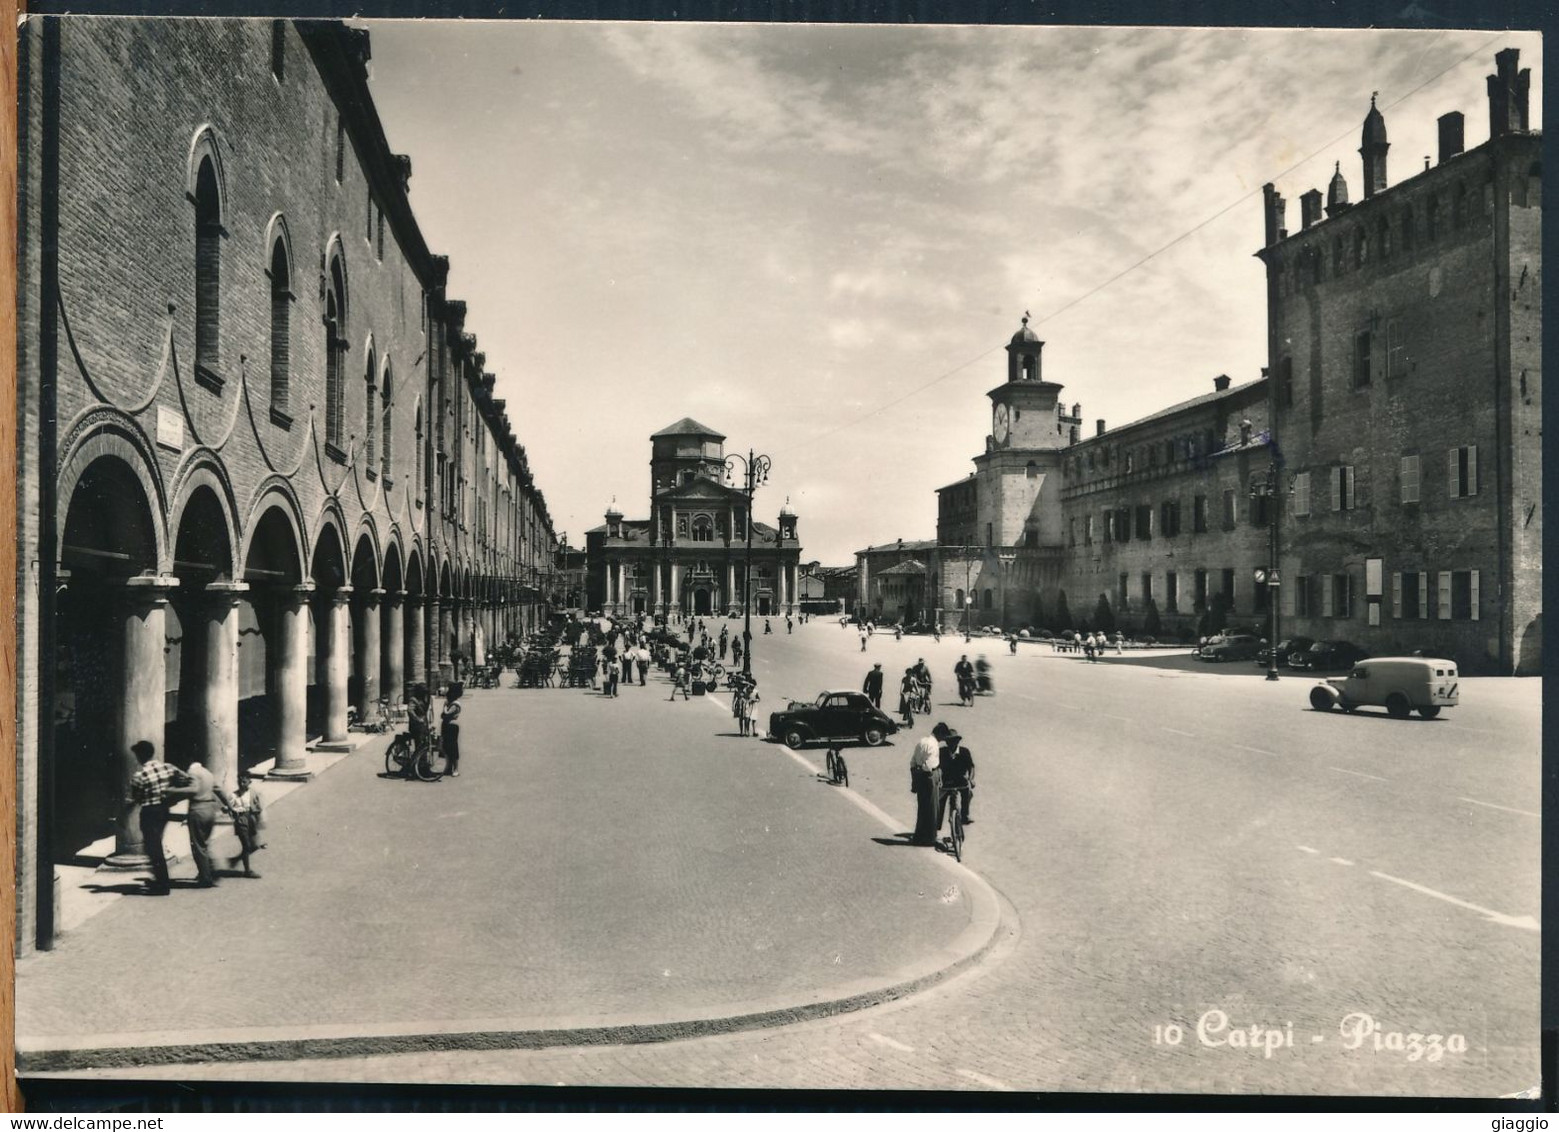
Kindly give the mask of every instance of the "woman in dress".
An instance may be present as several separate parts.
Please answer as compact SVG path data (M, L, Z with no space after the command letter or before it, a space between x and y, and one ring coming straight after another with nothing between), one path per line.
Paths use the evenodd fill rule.
M937 804L940 787L940 745L935 737L927 735L918 742L913 750L910 768L912 792L917 795L917 817L912 843L920 846L932 846L936 844L938 831Z
M441 715L441 746L447 762L448 772L452 777L458 777L460 752L459 747L459 719L461 711L460 700L463 694L463 687L459 682L450 684Z

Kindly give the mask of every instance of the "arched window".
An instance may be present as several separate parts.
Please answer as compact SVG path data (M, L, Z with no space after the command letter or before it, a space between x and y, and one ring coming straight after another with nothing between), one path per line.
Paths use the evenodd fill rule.
M1388 219L1383 215L1377 222L1377 245L1379 253L1379 258L1383 261L1389 259L1391 252L1391 232Z
M1426 239L1432 241L1437 238L1439 229L1440 201L1438 193L1430 193L1427 199L1426 208Z
M271 297L270 356L271 405L274 412L286 416L289 407L290 359L290 309L293 298L291 287L291 273L285 241L278 236L274 242L269 273Z
M694 518L692 525L692 541L709 542L714 541L714 524L712 518L706 515L699 515Z
M202 159L197 175L195 197L196 244L195 281L195 361L197 375L220 388L220 270L222 227L220 192L214 163L209 155Z
M1333 252L1334 276L1340 276L1345 273L1347 265L1344 237L1340 235L1335 238Z
M1453 192L1452 211L1452 227L1459 230L1466 223L1466 190L1464 184L1458 183Z
M392 457L393 453L392 440L393 374L390 362L386 359L383 366L380 394L381 400L381 473L388 487L392 476Z
M1404 208L1401 217L1401 234L1400 243L1401 249L1405 254L1413 249L1415 241L1415 218L1413 209L1410 204Z
M365 368L364 467L369 478L376 477L375 461L376 449L375 441L377 408L375 395L376 387L376 362L373 349L369 346Z
M423 444L424 430L422 405L419 398L416 405L414 431L415 446L414 459L414 475L413 486L414 498L420 504L422 498L423 484Z
M1362 226L1355 230L1354 249L1354 262L1356 267L1362 267L1368 262L1368 234Z
M983 592L983 609L990 610L993 606L993 596L991 588L985 588Z
M325 328L326 381L325 388L326 444L334 449L333 456L340 460L344 420L344 384L342 370L347 343L346 334L346 298L345 273L340 257L336 256L331 259L330 276L326 301Z
M955 607L959 609L963 609L965 604L965 594L963 588L958 588L955 592Z

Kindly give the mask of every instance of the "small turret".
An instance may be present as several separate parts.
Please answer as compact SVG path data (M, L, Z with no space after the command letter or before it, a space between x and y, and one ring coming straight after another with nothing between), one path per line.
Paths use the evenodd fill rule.
M1328 217L1335 216L1350 207L1349 196L1345 179L1340 171L1340 161L1335 166L1334 176L1331 180L1328 190L1326 212Z
M1364 198L1368 199L1378 192L1384 191L1387 187L1386 156L1389 147L1384 120L1376 105L1376 94L1372 93L1370 109L1364 121L1359 152L1363 160Z
M1487 77L1490 118L1490 136L1496 137L1515 132L1525 133L1529 130L1528 103L1530 71L1526 69L1517 70L1520 49L1508 48L1495 55L1497 73Z

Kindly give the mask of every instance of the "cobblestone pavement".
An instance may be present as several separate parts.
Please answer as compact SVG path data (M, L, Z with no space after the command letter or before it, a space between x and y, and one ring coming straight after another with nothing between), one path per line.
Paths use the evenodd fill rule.
M429 785L385 776L381 738L271 807L260 881L231 876L210 892L182 886L162 900L129 895L18 968L18 1032L24 1049L179 1042L452 1029L503 1030L669 1023L836 999L936 972L990 939L995 915L972 923L970 885L931 851L880 845L865 837L860 811L780 749L734 735L733 721L705 699L669 702L663 682L608 697L577 690L473 692L464 714L462 775Z
M857 686L869 662L882 659L890 675L925 655L938 682L934 716L958 724L980 767L968 861L1010 901L1018 928L975 968L918 996L858 1014L771 1030L651 1045L445 1054L212 1067L238 1079L401 1080L631 1086L963 1089L1501 1096L1538 1083L1539 692L1535 681L1463 680L1461 706L1434 722L1308 711L1304 677L1265 683L1252 665L1207 669L1181 656L1111 658L1095 665L1028 644L1012 657L997 643L874 638L868 656L830 622L813 621L791 637L759 638L756 667L768 707L833 686ZM913 816L905 770L911 733L888 747L850 752L852 792L904 825ZM965 709L948 695L952 664L963 651L990 654L999 693ZM742 755L783 765L793 759L775 744ZM878 836L881 824L863 808L855 836Z

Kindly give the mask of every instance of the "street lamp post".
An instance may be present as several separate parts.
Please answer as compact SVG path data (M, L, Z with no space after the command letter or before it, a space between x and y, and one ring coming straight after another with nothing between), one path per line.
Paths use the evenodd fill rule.
M1265 500L1269 535L1269 560L1266 570L1256 569L1256 582L1265 584L1269 607L1269 660L1266 681L1278 681L1279 609L1279 588L1281 584L1278 555L1278 529L1279 467L1275 457L1270 464L1264 478L1252 482L1250 493L1253 500Z
M738 461L742 465L743 488L748 500L748 508L745 522L746 530L746 546L744 566L743 600L744 610L743 659L743 676L750 676L751 670L752 637L751 630L751 565L753 522L753 500L756 487L767 480L772 461L767 455L756 454L750 449L747 458L735 453L726 458L726 479L729 483L735 473Z

